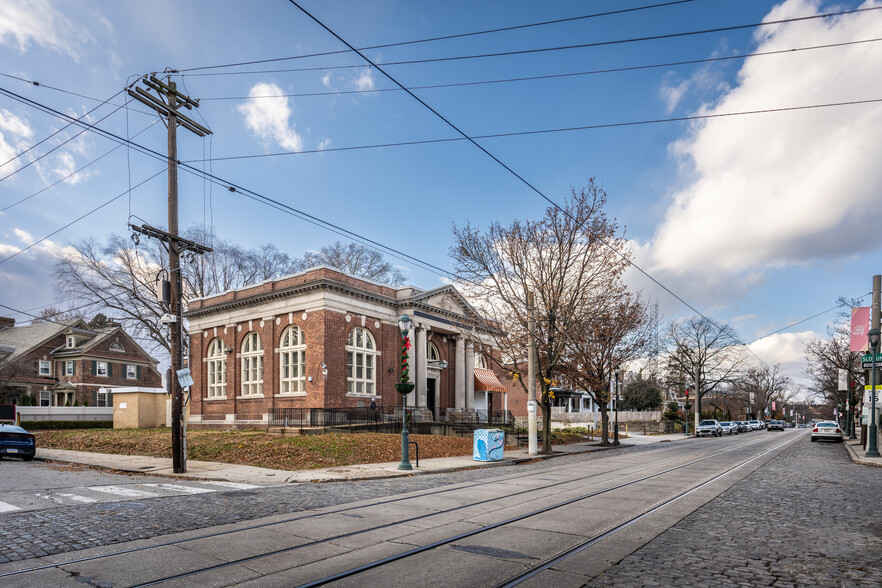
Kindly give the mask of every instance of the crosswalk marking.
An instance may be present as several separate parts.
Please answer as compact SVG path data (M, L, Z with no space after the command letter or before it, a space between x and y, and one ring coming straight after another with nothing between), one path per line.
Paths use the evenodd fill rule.
M160 496L159 494L122 486L112 486L93 486L88 488L89 490L122 496L128 498L152 498Z
M16 510L20 510L20 508L16 506L4 502L0 502L0 513L7 512L15 511Z
M58 493L58 496L72 500L78 502L89 503L93 503L98 502L98 500L78 495L74 494L62 493Z
M206 488L202 488L178 485L174 484L155 484L151 483L149 484L140 484L143 486L151 487L189 494L199 494L216 492L217 490Z
M236 489L251 489L261 487L256 485L251 484L239 483L223 481L202 481L201 483L205 484L214 485Z

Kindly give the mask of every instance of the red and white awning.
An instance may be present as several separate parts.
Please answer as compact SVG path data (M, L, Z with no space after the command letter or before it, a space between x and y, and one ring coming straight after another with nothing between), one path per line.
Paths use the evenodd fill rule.
M477 391L502 392L507 392L507 388L500 382L495 374L491 369L481 368L474 368L474 390Z

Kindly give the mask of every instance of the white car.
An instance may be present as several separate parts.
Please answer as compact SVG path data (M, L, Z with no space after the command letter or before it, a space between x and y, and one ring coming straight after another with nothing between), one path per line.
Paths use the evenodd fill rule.
M814 442L820 439L830 439L836 441L842 441L842 431L837 422L833 421L820 421L814 425L811 431L811 441Z
M722 436L722 428L719 422L715 420L701 420L699 423L696 433L696 437L709 436Z
M747 422L751 425L751 430L759 430L763 429L763 424L758 420L751 420Z

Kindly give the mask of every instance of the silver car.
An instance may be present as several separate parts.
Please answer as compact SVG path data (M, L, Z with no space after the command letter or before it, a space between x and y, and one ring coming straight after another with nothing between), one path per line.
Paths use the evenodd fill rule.
M811 441L814 442L820 439L830 439L836 441L842 441L842 431L838 424L834 421L818 421L813 427L811 431Z
M737 434L739 431L739 426L737 422L731 421L725 421L719 423L722 429L722 433L728 435Z
M752 430L760 430L763 428L763 424L758 420L751 420L747 422L750 424Z

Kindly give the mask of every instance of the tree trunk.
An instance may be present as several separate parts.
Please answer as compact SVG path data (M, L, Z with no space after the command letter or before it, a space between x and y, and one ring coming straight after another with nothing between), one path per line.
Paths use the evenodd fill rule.
M606 406L600 406L601 414L601 421L602 425L601 430L601 441L600 445L603 446L609 445L609 412Z
M547 391L543 390L542 400L541 404L543 412L543 441L541 453L544 454L552 454L551 441L551 404L548 396Z

